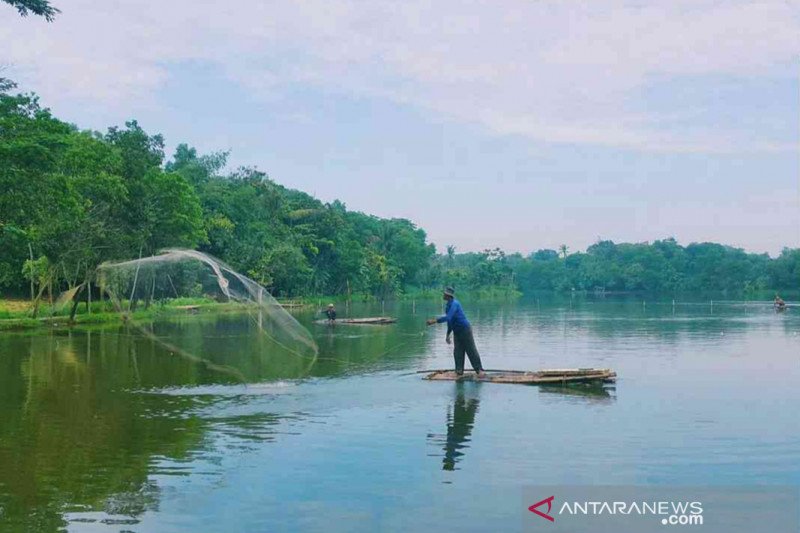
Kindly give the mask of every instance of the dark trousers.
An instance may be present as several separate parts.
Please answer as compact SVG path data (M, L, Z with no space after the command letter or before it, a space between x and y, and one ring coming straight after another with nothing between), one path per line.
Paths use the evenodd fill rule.
M477 372L483 370L479 353L476 346L471 328L457 330L453 330L454 344L454 357L456 373L464 373L465 352L469 358L472 368Z

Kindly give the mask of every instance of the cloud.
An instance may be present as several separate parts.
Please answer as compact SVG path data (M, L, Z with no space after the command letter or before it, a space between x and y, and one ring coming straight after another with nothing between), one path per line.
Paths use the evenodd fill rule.
M335 93L389 99L450 120L477 124L497 134L521 136L539 142L583 144L671 152L713 152L795 150L794 138L766 138L748 128L717 128L669 106L669 101L649 106L646 89L680 79L712 75L745 79L790 79L796 75L800 38L800 5L785 0L757 2L686 0L668 2L570 1L382 1L367 2L315 0L300 2L215 2L136 0L116 3L75 0L61 6L63 12L53 24L17 17L11 8L0 8L0 38L4 51L0 60L15 66L12 75L42 94L49 103L74 102L110 109L156 104L158 91L170 77L170 66L189 61L208 62L258 98L273 98L304 85Z

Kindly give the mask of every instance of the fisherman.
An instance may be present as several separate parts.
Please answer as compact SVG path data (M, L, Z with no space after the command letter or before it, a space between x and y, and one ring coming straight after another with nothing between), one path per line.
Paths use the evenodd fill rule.
M780 310L782 310L786 308L786 304L784 300L776 293L774 301L774 305L775 309Z
M447 302L445 309L446 314L437 318L427 319L427 325L446 322L447 326L446 344L451 344L451 334L454 339L454 348L453 352L455 363L456 374L459 376L463 375L465 358L465 352L468 357L472 367L480 378L485 377L479 353L475 344L471 326L465 315L460 302L455 299L454 289L448 286L443 293L443 299Z
M336 318L336 312L335 307L333 303L329 303L325 312L325 314L327 317L329 322L331 323L335 322Z

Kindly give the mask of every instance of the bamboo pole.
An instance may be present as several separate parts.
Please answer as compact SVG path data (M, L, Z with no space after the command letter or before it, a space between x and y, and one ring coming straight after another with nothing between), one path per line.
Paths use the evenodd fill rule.
M140 260L137 264L133 285L131 293L129 300L129 313L131 310L132 304L135 291L138 280L139 271L141 264ZM142 247L140 247L139 259L141 259Z

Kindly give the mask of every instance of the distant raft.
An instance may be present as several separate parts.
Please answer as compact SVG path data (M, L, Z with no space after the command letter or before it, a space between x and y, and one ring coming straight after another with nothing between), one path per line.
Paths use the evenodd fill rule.
M485 377L479 378L475 372L466 370L462 376L458 376L453 370L437 370L427 371L423 379L437 381L453 381L464 380L497 383L540 385L594 384L612 383L616 381L616 373L610 369L580 368L578 369L552 369L536 371L490 370L485 370Z
M326 319L315 321L319 324L332 325L338 324L357 325L383 325L396 323L398 319L390 317L366 317L362 318L338 318L334 321L330 321Z

